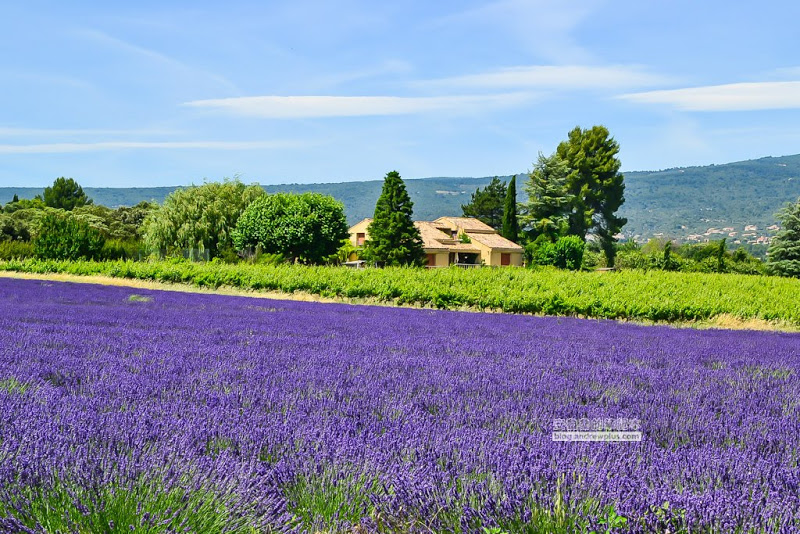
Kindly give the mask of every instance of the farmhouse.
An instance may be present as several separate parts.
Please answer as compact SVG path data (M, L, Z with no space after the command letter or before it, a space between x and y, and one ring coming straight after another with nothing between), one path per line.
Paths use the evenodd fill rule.
M474 265L499 266L522 266L523 247L501 236L492 228L476 219L460 217L441 217L433 221L418 221L414 223L421 235L428 267L445 267L451 265L470 266ZM358 250L348 258L352 261L358 260L358 251L369 238L367 229L373 219L366 218L349 229L351 242Z

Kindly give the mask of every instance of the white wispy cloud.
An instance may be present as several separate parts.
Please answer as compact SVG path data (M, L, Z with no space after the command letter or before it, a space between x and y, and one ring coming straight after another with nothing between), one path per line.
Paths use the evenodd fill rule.
M200 79L238 94L239 90L234 83L222 76L176 59L158 51L131 43L110 35L102 31L93 29L87 29L74 32L79 36L98 43L107 48L113 48L145 59L155 64L165 67L180 76L192 79Z
M504 94L456 96L420 97L374 96L261 96L192 101L185 104L186 106L217 110L240 116L279 119L367 116L398 115L446 111L471 112L489 108L512 106L532 99L533 95L521 93L506 93Z
M532 66L516 66L475 74L415 82L416 86L498 89L531 88L556 89L630 88L662 84L668 81L666 77L651 73L641 66L620 65L598 66L576 65L534 65Z
M652 104L665 104L684 111L735 111L785 109L800 109L800 81L787 81L783 82L764 82L742 83L642 92L621 95L617 98L637 103Z
M195 149L233 151L240 150L252 150L297 148L308 144L306 143L287 141L231 141L173 141L161 142L139 141L110 141L109 142L65 143L31 144L26 145L6 144L0 144L0 154L43 154L92 152L118 150L169 149Z
M44 136L48 137L69 136L127 136L134 135L141 136L174 135L182 133L176 130L142 129L125 130L121 129L71 129L37 128L0 127L0 136L5 137L33 137Z

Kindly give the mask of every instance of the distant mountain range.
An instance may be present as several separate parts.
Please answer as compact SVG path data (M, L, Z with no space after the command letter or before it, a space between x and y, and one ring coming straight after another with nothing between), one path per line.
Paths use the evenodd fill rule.
M753 242L769 233L766 228L776 223L774 213L787 202L793 202L800 198L800 155L771 157L719 165L667 169L662 171L625 173L626 201L620 212L629 220L623 231L626 236L643 241L655 235L685 240L702 241L708 238L728 237L729 241ZM414 203L415 219L430 220L446 215L461 215L461 204L466 204L475 190L486 186L492 178L439 178L405 179L407 188ZM360 182L270 185L264 187L269 192L315 192L332 195L344 204L349 222L353 223L372 215L382 184L382 180ZM135 204L143 200L162 202L175 187L135 188L88 188L84 191L97 203L112 207ZM29 198L42 193L43 188L0 187L0 203L9 202L15 193L21 198ZM523 182L528 177L523 174L517 177L519 200L524 200ZM507 181L510 176L500 177Z

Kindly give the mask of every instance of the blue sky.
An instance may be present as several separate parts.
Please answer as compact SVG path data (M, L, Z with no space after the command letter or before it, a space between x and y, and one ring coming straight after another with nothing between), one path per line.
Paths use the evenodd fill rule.
M623 170L649 170L800 153L800 3L785 1L748 2L679 0L360 1L169 2L41 2L33 0L0 6L0 97L0 186L45 186L63 174L88 187L123 187L189 184L239 175L243 181L264 184L326 182L379 179L395 168L404 178L505 175L529 170L539 151L549 154L574 126L606 125L620 144Z

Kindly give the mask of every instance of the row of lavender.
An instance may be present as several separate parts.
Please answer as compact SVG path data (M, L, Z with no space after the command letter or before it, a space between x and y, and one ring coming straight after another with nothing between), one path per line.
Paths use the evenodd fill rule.
M0 530L37 532L136 531L159 532L346 531L356 524L368 531L440 531L577 532L617 525L633 532L792 532L800 530L800 336L793 334L686 330L581 320L275 301L248 298L147 291L113 287L0 279ZM553 421L571 418L623 418L641 421L641 443L553 442Z

